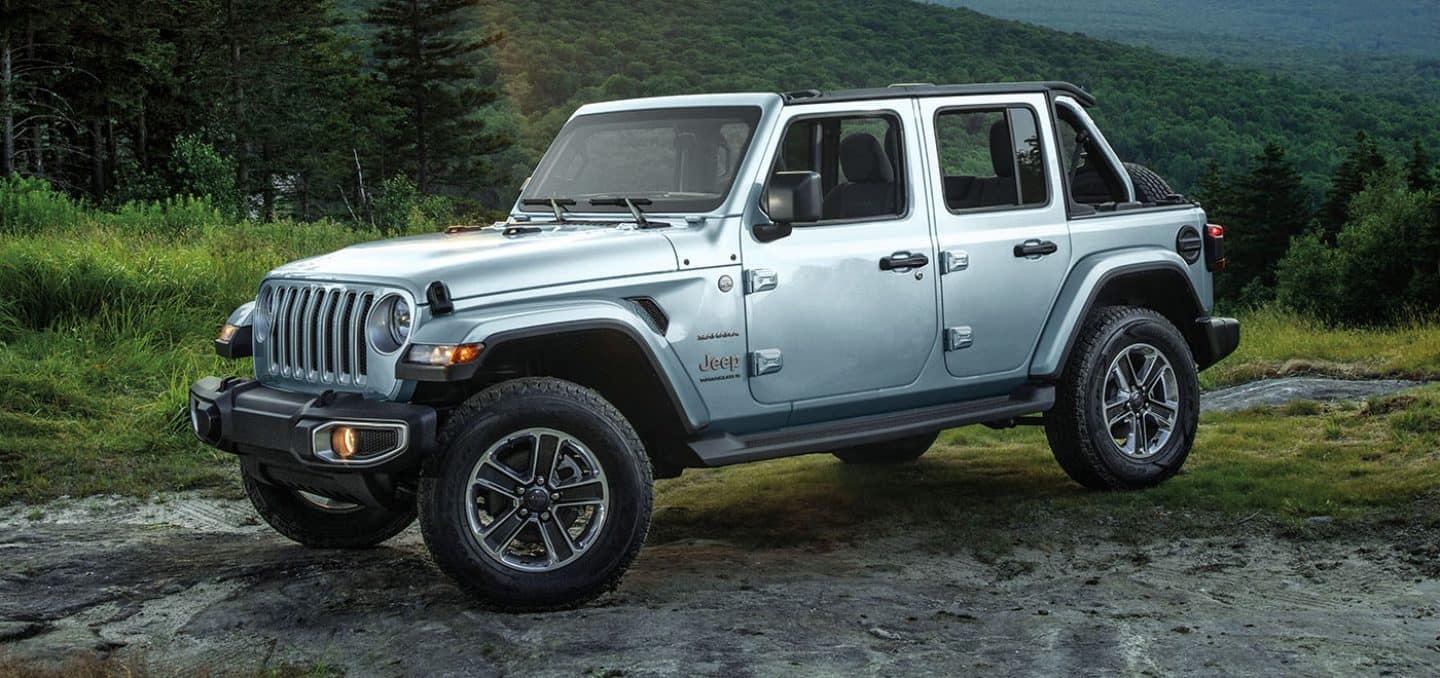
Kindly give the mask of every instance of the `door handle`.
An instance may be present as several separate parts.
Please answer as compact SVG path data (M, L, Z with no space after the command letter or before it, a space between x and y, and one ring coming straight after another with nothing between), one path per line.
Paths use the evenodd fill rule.
M1058 245L1051 241L1043 241L1036 239L1031 239L1014 246L1014 257L1035 257L1049 255L1058 251Z
M929 263L928 257L923 254L904 252L898 252L879 260L879 269L885 271L904 271L925 266Z

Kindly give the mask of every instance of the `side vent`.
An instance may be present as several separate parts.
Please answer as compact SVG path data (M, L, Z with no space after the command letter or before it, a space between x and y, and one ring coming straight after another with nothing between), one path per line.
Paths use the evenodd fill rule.
M1175 244L1176 250L1184 259L1188 263L1192 264L1199 260L1203 249L1203 241L1199 232L1193 227L1188 225L1181 228L1177 235Z
M632 297L627 299L638 306L649 320L653 328L657 330L660 334L664 334L668 331L669 321L668 316L653 298L647 297Z

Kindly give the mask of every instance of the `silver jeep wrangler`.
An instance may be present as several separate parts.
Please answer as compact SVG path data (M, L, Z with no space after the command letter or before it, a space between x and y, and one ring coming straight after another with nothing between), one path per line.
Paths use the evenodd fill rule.
M501 609L550 609L577 605L615 586L646 538L655 479L709 467L824 451L854 465L911 462L924 454L941 430L964 425L1043 425L1063 471L1088 488L1123 489L1150 487L1176 474L1194 443L1198 412L1197 373L1234 351L1240 338L1236 320L1212 317L1212 272L1223 265L1223 230L1146 168L1120 162L1086 112L1094 98L1070 83L1048 82L664 97L581 107L558 134L505 223L360 245L276 268L261 282L256 300L234 311L215 346L223 356L254 356L255 379L206 377L191 388L190 415L200 440L240 457L245 487L259 514L280 533L305 545L328 548L371 547L420 520L424 540L441 568L484 604Z

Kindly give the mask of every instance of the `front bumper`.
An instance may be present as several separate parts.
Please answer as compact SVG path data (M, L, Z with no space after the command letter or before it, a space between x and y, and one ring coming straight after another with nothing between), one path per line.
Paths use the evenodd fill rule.
M1240 322L1234 318L1214 317L1204 317L1197 321L1199 336L1194 357L1198 367L1202 370L1218 362L1235 351L1240 341Z
M193 432L206 444L239 456L247 472L259 481L369 505L391 505L404 500L407 482L415 477L422 459L434 452L437 432L437 414L433 408L413 404L366 400L356 394L324 394L317 396L274 389L252 379L205 377L194 383L190 389L189 410ZM339 460L315 442L329 428L341 423L355 426L376 425L396 432L395 443L384 453L366 459Z

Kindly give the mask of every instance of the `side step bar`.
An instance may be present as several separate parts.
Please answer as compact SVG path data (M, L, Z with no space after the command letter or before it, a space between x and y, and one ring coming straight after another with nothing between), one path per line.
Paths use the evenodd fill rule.
M707 468L833 450L845 447L884 441L967 425L1012 418L1047 411L1055 404L1055 389L1049 385L1025 385L1008 395L957 403L949 403L893 413L858 417L836 421L790 427L752 435L717 434L696 439L688 445Z

